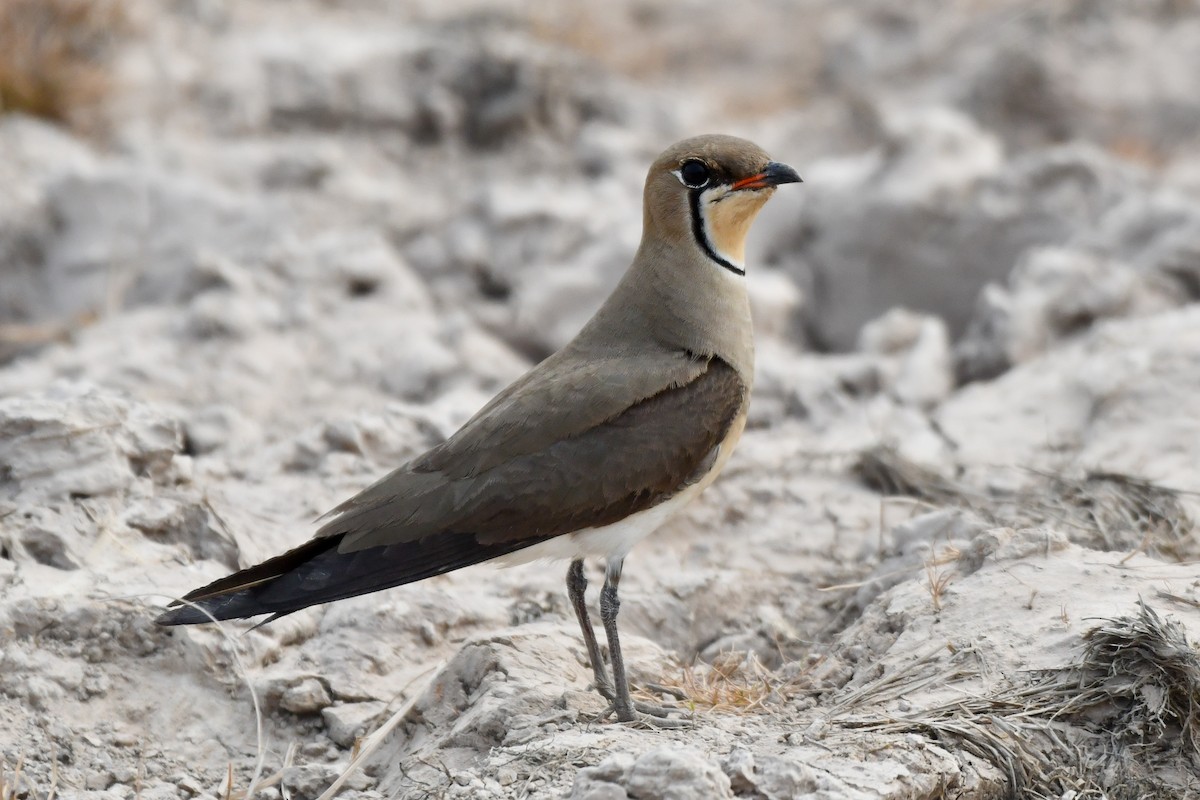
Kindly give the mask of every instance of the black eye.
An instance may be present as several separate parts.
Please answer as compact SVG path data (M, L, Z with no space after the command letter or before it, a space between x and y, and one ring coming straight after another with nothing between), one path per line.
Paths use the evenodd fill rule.
M680 170L680 176L684 184L691 188L698 188L702 187L708 183L710 178L710 173L708 168L703 162L696 160L689 160L683 164Z

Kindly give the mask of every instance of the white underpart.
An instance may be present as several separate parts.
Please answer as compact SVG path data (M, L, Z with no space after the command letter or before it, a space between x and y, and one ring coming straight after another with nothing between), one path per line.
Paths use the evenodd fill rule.
M551 539L496 559L500 566L513 566L539 560L569 560L588 557L603 557L610 561L623 558L638 542L657 529L698 495L706 481L690 486L664 502L603 527L585 529Z

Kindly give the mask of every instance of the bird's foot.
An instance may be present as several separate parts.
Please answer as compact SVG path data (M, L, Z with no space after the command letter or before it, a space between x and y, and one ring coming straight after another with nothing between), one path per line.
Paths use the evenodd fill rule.
M623 699L607 685L597 687L597 691L608 700L608 705L596 720L605 720L615 716L617 722L632 724L636 727L672 729L688 727L694 725L694 720L681 718L688 713L687 707L671 704L669 705L632 699L627 694ZM672 692L664 692L680 699L686 699Z
M597 718L604 721L615 714L617 722L641 729L681 729L695 726L694 720L675 717L669 715L684 712L681 708L641 702L633 702L633 709L623 714L610 704Z
M674 714L684 714L686 709L673 705L668 705L638 701L633 701L633 707L635 712L661 718L667 718Z
M678 706L647 702L636 700L631 700L632 711L623 716L618 710L619 702L616 693L608 682L595 682L594 688L609 704L597 719L603 720L616 714L618 721L625 722L633 722L637 714L663 719L669 718L674 714L686 714L686 709ZM680 700L688 699L684 694L651 683L647 688L659 694L669 694Z
M644 686L648 691L658 695L668 695L680 701L688 701L689 697L686 692L678 688L665 686L655 683L648 683Z

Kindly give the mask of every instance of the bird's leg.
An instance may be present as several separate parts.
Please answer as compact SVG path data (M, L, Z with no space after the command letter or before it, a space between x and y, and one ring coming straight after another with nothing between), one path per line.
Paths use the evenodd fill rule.
M620 606L618 588L624 559L610 559L607 564L605 581L600 596L600 606L601 616L609 646L609 657L612 668L615 690L612 704L618 720L623 722L634 721L635 716L618 635L617 618Z
M600 601L601 616L609 646L609 659L612 667L614 695L611 699L612 709L619 721L627 722L637 721L657 727L670 728L683 727L689 724L681 720L666 718L669 713L679 709L669 709L661 706L632 701L617 629L617 618L620 605L618 589L624 559L610 559L607 565L605 582L601 592ZM636 712L640 712L646 716L639 716Z
M588 613L585 597L587 582L582 558L572 561L567 573L567 585L569 597L579 622L593 671L596 690L606 699L612 703L614 699L613 686L609 679L605 669L600 649Z
M602 655L591 624L586 604L585 593L587 583L582 560L578 559L571 563L567 575L568 593L580 625L593 669L595 689L611 704L603 716L615 711L617 695L605 669ZM635 711L664 718L669 711L661 707L635 701L632 705ZM628 685L625 681L619 643L616 645L617 663L621 664L622 685L628 698ZM662 727L676 727L679 722L675 720L658 719L651 722ZM615 641L615 613L614 609L613 631L610 635L610 642ZM606 634L610 627L606 624Z

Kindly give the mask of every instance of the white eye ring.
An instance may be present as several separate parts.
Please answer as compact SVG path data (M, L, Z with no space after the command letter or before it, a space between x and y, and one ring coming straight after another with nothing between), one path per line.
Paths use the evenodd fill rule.
M705 163L697 159L691 159L682 164L679 169L672 172L685 187L692 189L700 189L709 185L711 181L711 170ZM700 170L692 169L693 176L693 180L689 181L684 175L684 171L697 166ZM699 175L695 174L699 170Z

